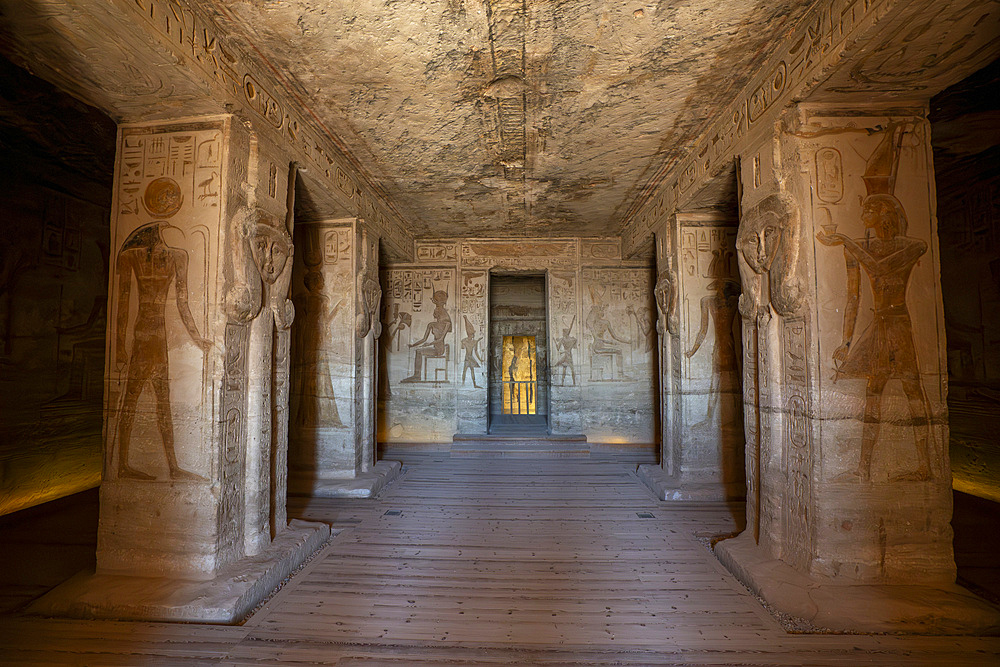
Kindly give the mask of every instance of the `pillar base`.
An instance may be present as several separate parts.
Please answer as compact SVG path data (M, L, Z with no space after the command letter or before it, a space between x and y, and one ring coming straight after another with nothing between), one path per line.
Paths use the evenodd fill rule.
M401 463L397 461L383 461L376 462L371 471L360 473L353 477L303 479L305 478L290 475L288 492L292 495L299 495L323 498L370 498L375 496L384 488L401 474Z
M214 579L200 581L169 578L80 573L42 597L28 608L28 613L47 616L66 616L75 618L197 622L202 623L237 624L282 582L293 571L329 538L331 531L326 524L293 520L285 530L260 554L236 562L221 570Z
M895 633L899 632L932 635L994 635L1000 633L1000 610L958 585L909 585L865 584L838 582L828 578L807 576L787 564L764 553L745 531L740 536L719 542L714 549L717 557L732 573L776 611L807 621L820 632Z
M691 501L724 502L739 501L745 499L745 486L741 483L710 482L706 483L679 483L669 477L660 465L652 464L639 465L636 476L662 501Z

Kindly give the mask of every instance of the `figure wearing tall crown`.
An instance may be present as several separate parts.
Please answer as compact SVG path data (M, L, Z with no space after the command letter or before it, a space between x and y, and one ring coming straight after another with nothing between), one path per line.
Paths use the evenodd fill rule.
M928 479L931 474L930 462L933 443L929 421L930 407L921 382L911 320L906 301L906 293L913 268L929 247L926 242L906 235L908 223L903 205L894 195L900 148L909 125L905 123L891 123L885 128L882 140L869 158L863 178L867 192L862 201L862 220L865 230L864 238L854 238L832 231L822 231L816 235L820 243L829 246L843 246L846 261L848 294L843 327L843 343L832 353L837 377L867 379L861 451L857 469L849 474L868 482L871 478L871 463L881 426L881 406L884 389L890 380L899 379L907 399L915 433L915 443L919 462L917 470L901 477L905 479ZM875 312L868 325L859 335L855 335L861 294L861 268L868 274Z

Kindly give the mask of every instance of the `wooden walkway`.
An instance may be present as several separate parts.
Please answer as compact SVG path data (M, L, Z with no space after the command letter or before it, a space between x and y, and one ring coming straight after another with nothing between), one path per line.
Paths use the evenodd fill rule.
M289 513L346 528L246 623L239 627L36 619L21 615L0 616L0 663L99 665L191 664L468 665L932 665L1000 664L1000 638L786 634L756 600L723 569L703 543L705 537L731 531L735 520L726 506L660 503L640 484L629 466L605 461L428 459L413 466L375 501L293 500Z

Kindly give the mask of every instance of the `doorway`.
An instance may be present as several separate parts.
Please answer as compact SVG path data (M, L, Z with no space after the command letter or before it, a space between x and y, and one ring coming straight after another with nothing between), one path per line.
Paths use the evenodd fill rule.
M492 275L490 282L490 302L489 429L490 434L511 435L544 434L548 433L548 383L546 289L544 275Z

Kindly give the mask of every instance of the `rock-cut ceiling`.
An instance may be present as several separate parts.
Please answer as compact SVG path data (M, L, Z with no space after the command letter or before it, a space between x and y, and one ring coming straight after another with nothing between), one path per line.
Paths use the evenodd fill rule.
M269 63L289 79L324 125L336 134L403 212L417 236L613 235L632 202L690 146L702 123L746 81L759 61L811 3L788 0L664 0L658 3L596 0L354 0L348 3L323 0L216 0L214 9L243 28Z

